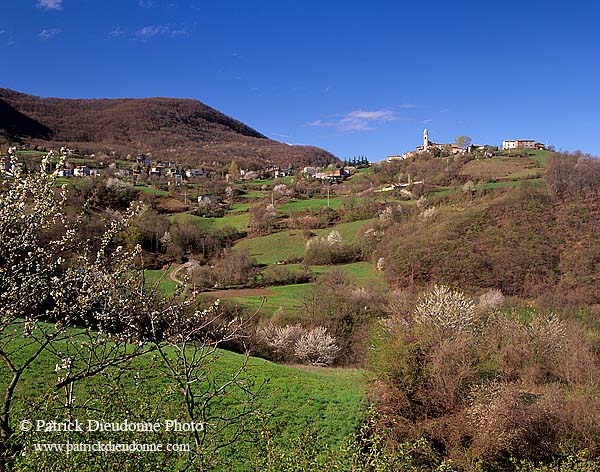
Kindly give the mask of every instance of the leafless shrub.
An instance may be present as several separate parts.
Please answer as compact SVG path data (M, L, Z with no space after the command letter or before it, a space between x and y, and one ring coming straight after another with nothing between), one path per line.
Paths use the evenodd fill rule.
M493 384L489 386L479 386L478 391L471 397L476 401L465 411L470 423L472 438L471 450L478 456L483 457L490 462L506 457L518 457L523 459L538 460L547 459L553 450L557 449L562 439L559 428L563 414L565 398L563 392L556 386L532 387L513 384Z
M431 372L428 389L433 403L439 412L449 413L462 406L462 400L467 383L475 374L474 352L469 335L444 339L431 350L430 358Z

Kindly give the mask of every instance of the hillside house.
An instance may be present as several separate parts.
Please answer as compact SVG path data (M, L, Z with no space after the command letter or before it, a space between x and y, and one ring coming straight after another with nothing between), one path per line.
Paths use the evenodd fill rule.
M143 154L138 154L136 157L136 161L138 164L147 165L151 165L152 163L152 161L147 155Z
M242 172L241 173L241 180L248 181L256 180L260 177L258 173L258 172L250 170L246 170Z
M84 166L76 166L73 170L73 175L77 177L89 176L91 174L91 170L88 166L82 165Z
M286 177L293 176L294 172L295 171L291 168L283 169L279 168L275 170L274 177L277 178L282 178Z
M187 178L195 178L200 177L204 175L204 171L203 171L199 169L189 169L185 171L185 174Z
M164 176L166 172L166 167L162 165L156 165L152 167L151 168L149 172L149 176L160 177Z
M10 159L10 158L3 157L0 161L0 173L5 173L7 174L11 172L12 167L12 163Z
M197 197L198 204L203 205L214 204L218 203L218 196L210 194L205 194L207 195L202 195Z
M347 173L342 169L333 169L329 170L319 171L315 173L314 177L321 180L325 181L334 182L341 182L347 177Z
M73 177L73 173L72 169L68 168L63 168L65 169L62 169L55 171L56 176L68 178Z
M543 149L546 147L541 143L534 141L536 140L528 139L520 140L502 140L502 150L521 149Z

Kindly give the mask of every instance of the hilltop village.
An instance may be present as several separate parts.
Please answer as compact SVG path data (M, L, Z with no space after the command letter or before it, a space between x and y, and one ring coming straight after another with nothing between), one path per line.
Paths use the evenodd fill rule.
M436 157L445 157L453 155L459 155L470 154L476 152L484 153L486 157L490 157L492 152L498 150L498 146L471 143L470 137L466 136L459 136L455 143L442 144L434 142L430 140L428 130L424 128L423 137L423 144L416 147L415 150L406 152L400 155L391 155L387 157L387 161L409 158L423 152L428 152L432 154ZM502 150L523 149L534 149L541 150L545 149L545 145L532 139L503 139L501 147Z

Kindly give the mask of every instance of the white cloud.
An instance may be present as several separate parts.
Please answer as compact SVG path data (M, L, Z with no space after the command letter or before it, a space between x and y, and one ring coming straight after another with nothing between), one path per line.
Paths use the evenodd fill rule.
M0 43L4 43L8 46L15 44L15 42L12 36L11 32L10 32L6 30L0 30Z
M119 26L118 26L113 29L113 30L109 32L109 35L113 37L123 37L127 35L127 31Z
M49 40L53 38L62 32L62 30L57 28L51 28L49 29L44 29L40 31L39 36L41 39L45 40Z
M186 36L190 33L184 29L175 29L170 26L164 25L150 25L142 28L134 32L134 37L142 41L146 41L154 37L161 36L169 36L173 37L180 36Z
M329 128L333 128L339 131L348 132L373 130L378 125L400 119L396 112L386 109L368 111L366 110L356 110L349 113L340 118L326 121L318 120L308 123L308 126Z
M37 7L46 10L62 10L63 8L62 3L63 5L63 0L38 0Z
M139 2L138 3L141 8L150 8L156 6L156 2L153 0L139 0Z

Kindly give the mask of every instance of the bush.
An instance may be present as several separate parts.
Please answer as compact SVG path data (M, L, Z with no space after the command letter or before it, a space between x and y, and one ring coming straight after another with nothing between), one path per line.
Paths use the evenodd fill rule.
M437 330L447 333L452 333L471 329L474 323L475 309L475 305L473 301L462 293L457 291L453 291L449 288L445 286L435 286L433 290L422 297L416 305L414 313L415 320L419 323L427 325Z
M275 360L282 362L298 361L313 365L328 365L334 362L339 351L334 338L327 333L327 329L321 326L308 330L299 324L278 326L270 322L257 329L255 337L256 342L269 348Z
M296 342L294 346L294 353L297 358L306 363L313 365L326 365L333 364L340 350L335 343L335 339L327 333L327 329L323 327L317 327L302 335Z
M477 308L481 311L485 311L496 308L497 308L504 304L505 298L501 291L497 289L490 289L479 297L479 302Z
M342 239L340 233L334 230L329 233L327 237L313 237L307 240L305 249L304 262L307 264L322 265L339 264L353 262L359 259L359 247L346 243Z
M437 287L420 298L410 314L403 310L411 310L410 298L399 297L396 305L400 311L379 323L371 336L369 365L378 377L373 391L379 401L378 411L386 415L385 427L396 441L413 440L425 436L440 448L461 469L468 469L468 464L480 463L484 470L504 470L512 468L511 459L550 462L566 445L573 450L588 450L593 458L600 456L600 366L594 348L594 340L576 321L565 321L553 314L531 311L524 317L512 312L504 313L490 310L500 299L498 292L488 292L490 302L483 303L487 311L478 316L474 302L461 293L444 287Z

